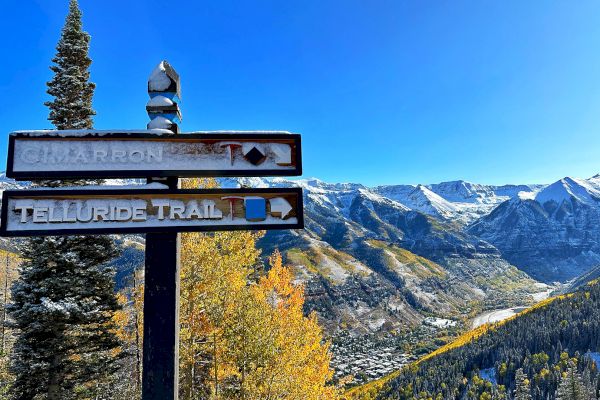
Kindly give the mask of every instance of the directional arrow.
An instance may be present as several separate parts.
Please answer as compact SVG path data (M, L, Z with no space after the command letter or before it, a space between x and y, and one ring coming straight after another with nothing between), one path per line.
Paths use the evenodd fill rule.
M285 219L289 213L293 208L287 200L281 197L273 198L269 200L271 208L271 214L280 213L281 215L281 219Z

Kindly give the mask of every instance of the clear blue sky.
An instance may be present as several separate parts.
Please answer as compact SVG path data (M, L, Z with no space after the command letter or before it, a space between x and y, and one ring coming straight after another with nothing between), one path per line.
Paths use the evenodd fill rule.
M184 130L251 129L287 130L303 134L305 174L329 181L350 181L368 184L427 183L458 179L487 183L550 182L566 175L584 177L600 172L600 1L444 1L356 0L250 1L80 0L86 30L91 34L92 80L98 85L94 101L97 129L145 127L146 79L159 60L167 58L182 76ZM50 128L45 107L45 82L50 79L49 65L67 9L67 0L3 0L0 27L4 60L0 69L0 147L3 161L6 155L6 134L12 130Z

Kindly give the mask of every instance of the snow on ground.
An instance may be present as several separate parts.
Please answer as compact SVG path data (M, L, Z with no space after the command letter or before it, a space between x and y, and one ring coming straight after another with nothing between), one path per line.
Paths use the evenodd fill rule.
M376 318L378 319L368 321L367 323L369 327L372 331L375 331L379 329L386 321L386 319L384 318Z
M457 321L452 320L448 319L432 317L427 317L422 321L426 324L434 326L441 328L445 328L457 325Z
M508 318L528 308L527 306L519 306L517 307L488 311L477 316L473 319L472 328L475 328L484 324L498 322ZM536 302L539 302L549 297L550 295L556 288L540 282L541 283L536 283L536 287L543 290L531 295Z
M511 307L513 308L502 309L486 312L474 318L472 325L472 328L476 328L487 323L493 323L501 321L511 317L522 311L526 309L526 307Z
M539 302L549 297L550 295L554 290L554 288L551 288L544 291L532 294L534 301Z

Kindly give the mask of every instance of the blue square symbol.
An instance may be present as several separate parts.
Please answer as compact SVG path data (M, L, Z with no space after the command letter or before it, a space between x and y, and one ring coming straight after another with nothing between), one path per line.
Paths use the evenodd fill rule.
M266 219L266 200L263 198L258 198L252 197L254 198L245 198L245 216L247 220L252 221L261 221Z

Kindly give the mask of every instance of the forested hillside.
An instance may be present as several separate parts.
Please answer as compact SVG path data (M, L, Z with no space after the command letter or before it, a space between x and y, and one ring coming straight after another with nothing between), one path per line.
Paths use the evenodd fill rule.
M375 393L367 394L369 388L364 388L362 398L401 399L496 399L531 398L535 400L550 399L596 399L600 385L598 381L597 353L600 348L600 285L592 283L575 293L548 300L503 323L483 326L466 334L453 343L435 352L400 372ZM579 390L583 397L574 394L564 396L568 387ZM514 397L518 386L519 394L526 397ZM515 378L521 368L524 375Z

